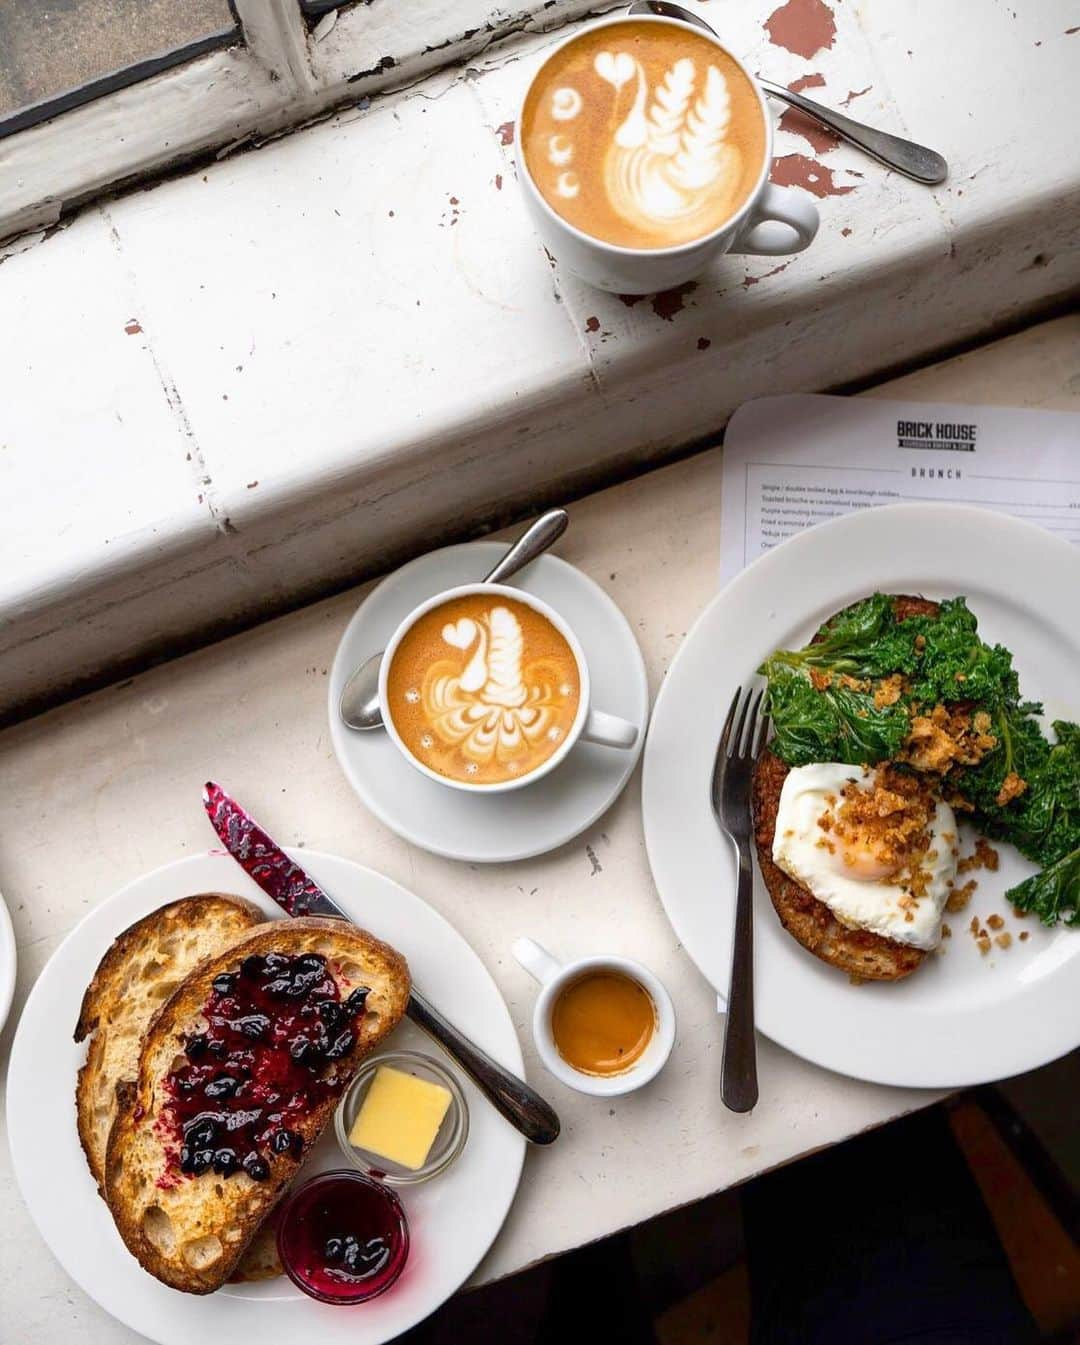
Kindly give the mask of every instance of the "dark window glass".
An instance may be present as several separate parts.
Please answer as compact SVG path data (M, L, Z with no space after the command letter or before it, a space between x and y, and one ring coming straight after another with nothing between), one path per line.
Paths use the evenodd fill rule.
M240 32L229 0L0 0L0 135L19 130L100 95L156 73L237 38Z
M349 7L350 0L300 0L300 7L305 14L312 18L318 18L331 10ZM372 0L361 0L362 3L370 3Z

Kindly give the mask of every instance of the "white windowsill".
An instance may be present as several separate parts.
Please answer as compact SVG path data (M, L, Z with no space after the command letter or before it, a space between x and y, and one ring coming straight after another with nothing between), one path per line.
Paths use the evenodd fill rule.
M542 497L559 497L717 430L737 403L766 392L822 388L865 377L1034 311L1080 284L1080 165L1070 143L1070 78L1080 51L1070 3L985 8L974 31L954 6L865 7L836 1L837 40L808 59L771 45L762 25L774 3L723 11L729 42L780 83L819 73L826 83L808 90L834 105L856 90L850 112L941 147L954 169L948 185L933 192L886 173L845 147L816 154L800 135L779 131L776 155L808 154L840 193L821 198L822 230L810 252L792 259L729 259L677 301L632 304L589 290L551 266L527 225L500 127L512 119L530 68L554 37L534 37L249 154L86 212L55 236L7 256L0 269L0 714L341 583Z

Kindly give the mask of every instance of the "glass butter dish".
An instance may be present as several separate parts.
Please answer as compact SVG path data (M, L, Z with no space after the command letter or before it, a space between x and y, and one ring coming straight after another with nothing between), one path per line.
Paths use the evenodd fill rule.
M469 1128L468 1107L458 1080L440 1061L421 1053L403 1050L381 1054L365 1061L341 1098L335 1114L335 1131L339 1146L346 1160L356 1169L390 1185L411 1185L426 1181L444 1171L452 1164L465 1146ZM374 1143L370 1148L352 1143L350 1138L382 1066L387 1068L382 1081L403 1084L400 1075L447 1090L449 1101L426 1154L419 1166L414 1167L380 1153ZM386 1124L388 1136L396 1138L395 1116L384 1107L381 1121ZM396 1097L387 1095L392 1107Z

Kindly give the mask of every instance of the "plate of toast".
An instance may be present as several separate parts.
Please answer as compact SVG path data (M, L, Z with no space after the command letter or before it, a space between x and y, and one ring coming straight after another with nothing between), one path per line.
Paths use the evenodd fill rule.
M797 534L758 559L718 594L686 638L659 693L645 755L643 808L647 855L666 911L685 949L723 998L731 968L736 882L734 852L712 813L710 786L718 741L736 688L760 688L770 717L769 740L755 760L748 820L754 857L755 1025L775 1042L822 1066L868 1081L911 1087L965 1087L1033 1069L1080 1044L1080 726L1080 640L1074 618L1080 583L1080 550L1028 522L962 505L921 504L883 507L845 516Z
M412 978L471 1039L511 1071L523 1074L521 1050L506 1004L476 953L438 913L393 881L344 859L304 850L303 863L354 921L285 917L226 854L187 858L137 879L92 910L53 954L27 1000L11 1050L7 1115L16 1178L47 1245L76 1282L112 1315L161 1345L186 1345L208 1331L219 1345L259 1340L293 1345L300 1331L326 1342L379 1345L421 1321L465 1282L494 1240L517 1190L525 1142L461 1075L470 1118L467 1142L452 1167L434 1181L401 1189L411 1235L411 1253L394 1287L370 1301L336 1309L305 1295L281 1272L275 1216L288 1189L325 1170L345 1167L332 1124L339 1097L362 1062L384 1048L439 1052L403 1015ZM215 1037L212 1006L237 1003L238 983L261 1000ZM247 1099L221 1114L220 1132L204 1152L197 1132L208 1124L207 1097ZM316 1063L305 1058L313 1033L305 1014L330 1031Z

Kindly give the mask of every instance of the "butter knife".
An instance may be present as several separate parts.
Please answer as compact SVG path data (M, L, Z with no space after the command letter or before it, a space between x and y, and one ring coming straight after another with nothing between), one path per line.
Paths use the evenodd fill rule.
M276 844L242 807L213 781L204 786L203 801L208 817L224 847L258 886L291 916L318 915L349 919L320 886ZM459 1031L413 986L406 1009L407 1016L427 1033L455 1060L492 1104L526 1139L538 1145L550 1144L559 1136L560 1122L553 1108L531 1087L495 1061Z

